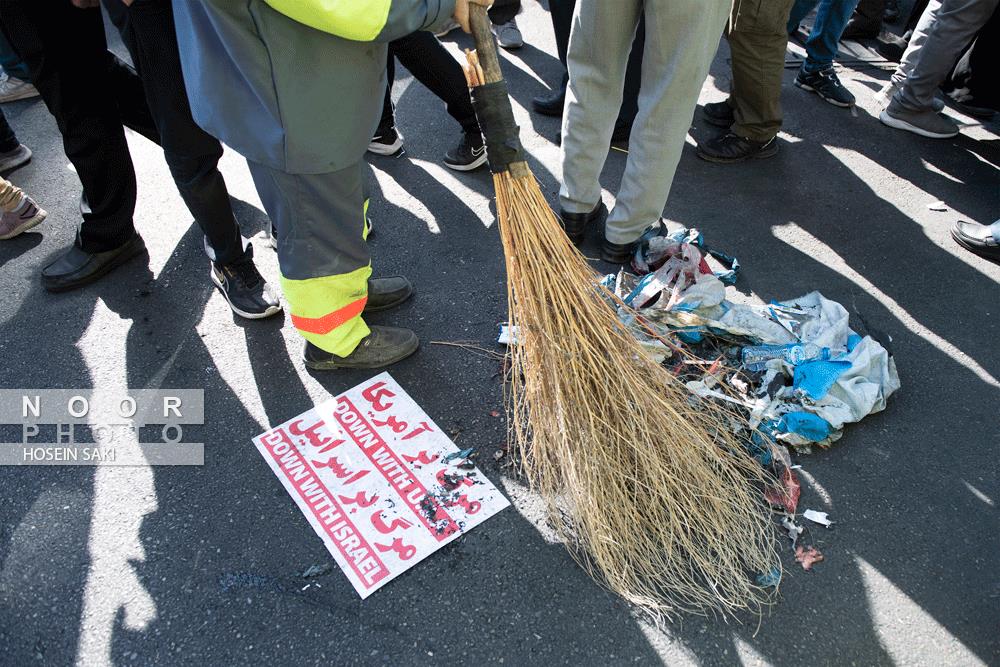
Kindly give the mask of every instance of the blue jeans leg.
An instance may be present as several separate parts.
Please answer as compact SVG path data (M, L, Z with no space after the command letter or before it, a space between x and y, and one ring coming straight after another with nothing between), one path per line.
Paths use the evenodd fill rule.
M806 42L807 59L803 65L803 71L811 73L816 72L827 68L831 66L838 49L838 44L845 27L859 0L819 0L815 24Z
M794 33L799 27L802 21L817 4L819 0L796 0L791 10L787 27L787 32L790 34Z

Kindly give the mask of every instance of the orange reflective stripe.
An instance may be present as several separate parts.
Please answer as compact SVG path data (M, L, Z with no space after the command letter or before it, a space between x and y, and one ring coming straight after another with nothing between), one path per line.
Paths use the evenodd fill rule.
M291 319L294 326L301 331L321 335L326 334L362 313L367 301L367 295L343 307L320 317L312 318L299 316L292 314Z

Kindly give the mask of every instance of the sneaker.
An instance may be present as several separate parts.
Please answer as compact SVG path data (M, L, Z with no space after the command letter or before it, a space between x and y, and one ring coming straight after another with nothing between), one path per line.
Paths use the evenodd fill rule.
M5 72L0 71L0 103L10 102L35 97L39 95L38 91L31 83L9 75Z
M893 97L901 88L900 84L890 81L878 91L874 93L872 98L876 105L880 110L886 108L891 102ZM943 111L945 107L945 103L940 97L934 97L932 101L932 109L937 112Z
M887 126L911 132L928 138L950 138L959 134L959 126L949 118L939 113L929 109L921 111L911 111L904 109L895 99L879 115L880 121Z
M706 121L711 124L718 127L727 128L731 127L735 123L734 110L726 100L722 102L708 103L704 105L702 110Z
M486 148L481 133L477 132L464 132L459 144L453 149L447 152L444 158L444 164L451 169L459 171L473 171L487 162Z
M523 37L515 19L512 19L504 23L498 25L494 23L492 30L500 46L510 50L517 49L523 46Z
M440 38L445 36L452 31L460 27L460 26L454 19L449 19L439 31L435 33L436 37Z
M773 157L778 153L779 148L775 137L763 142L741 137L731 131L721 136L698 144L697 156L707 161L719 163L733 163L740 162L750 159L761 159Z
M14 170L26 164L31 160L32 154L30 149L21 143L17 148L6 152L0 152L0 173L6 173Z
M816 72L806 72L804 68L800 70L793 82L796 86L808 91L815 92L824 100L834 105L842 107L850 107L855 105L855 96L844 87L831 66Z
M310 342L306 342L303 354L303 359L306 367L315 370L331 370L341 368L351 368L370 369L384 367L405 359L415 353L419 347L419 339L412 330L401 328L375 325L371 325L369 335L362 340L352 353L343 357L325 351Z
M252 258L252 252L248 252L243 258L229 264L219 265L214 262L211 263L211 280L220 290L234 312L241 317L248 319L261 319L272 316L281 311L280 301L256 268Z
M403 147L403 136L394 127L384 128L380 128L372 139L367 149L369 152L380 155L389 156L396 154Z
M22 201L13 211L4 212L0 218L0 240L10 239L40 224L48 214L42 209L28 196L22 194Z

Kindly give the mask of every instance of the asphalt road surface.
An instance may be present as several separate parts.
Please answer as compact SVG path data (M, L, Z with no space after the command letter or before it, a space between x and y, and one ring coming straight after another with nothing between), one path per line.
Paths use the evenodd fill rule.
M858 323L890 334L903 387L884 411L851 428L832 449L799 458L805 480L801 505L829 512L836 526L810 532L826 559L808 573L797 567L786 547L780 600L758 624L689 616L658 629L591 581L547 531L536 498L491 456L506 438L497 360L433 341L469 341L491 350L506 309L502 253L490 205L492 186L488 173L454 174L440 162L459 129L428 90L402 75L395 88L406 156L372 159L375 272L408 274L419 293L401 309L370 320L414 327L425 344L418 354L390 371L460 446L479 448L481 467L514 504L363 601L337 569L306 580L302 572L333 560L251 443L253 436L374 375L362 372L312 374L299 361L301 343L287 319L239 322L210 283L200 233L182 204L156 146L129 135L140 186L136 223L150 250L149 264L136 260L93 286L61 296L45 293L38 271L73 240L80 186L63 153L54 122L38 99L5 105L10 122L36 156L11 178L40 201L50 214L44 226L0 245L1 388L204 388L206 425L185 431L185 440L205 442L204 467L5 467L0 472L0 657L3 664L452 664L953 665L1000 664L1000 475L998 469L1000 397L1000 267L963 252L947 233L957 218L991 223L1000 213L1000 145L996 124L983 127L951 110L967 126L958 138L936 141L890 130L876 121L870 95L890 74L883 69L847 67L841 75L859 102L856 117L790 85L795 71L786 69L781 153L774 159L732 166L704 163L686 146L665 215L672 223L700 227L713 245L737 255L745 267L737 289L753 301L791 298L816 289L845 305ZM547 14L531 0L520 18L527 44L503 60L533 169L553 203L559 178L558 121L529 114L530 100L561 75ZM277 282L276 259L262 237L267 221L241 158L229 151L222 164L243 227L268 278ZM723 42L703 92L701 103L723 99L728 86L728 49ZM612 151L605 172L606 199L612 201L626 156ZM714 131L695 114L692 138ZM454 33L445 40L455 52L470 41ZM940 199L948 210L929 210Z

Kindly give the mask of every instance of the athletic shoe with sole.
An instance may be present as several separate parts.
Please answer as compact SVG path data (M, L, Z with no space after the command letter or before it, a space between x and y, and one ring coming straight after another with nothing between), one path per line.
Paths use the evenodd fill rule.
M842 85L832 66L815 72L806 72L804 68L800 70L793 83L801 89L815 93L829 103L841 107L852 107L855 103L855 96Z
M472 171L487 163L486 149L481 134L477 132L464 132L459 144L453 149L447 152L444 158L444 164L451 169L459 171Z
M252 252L248 252L242 259L221 266L212 261L210 276L213 283L221 292L234 312L241 317L248 319L263 319L274 315L282 310L279 300L257 269L252 258Z
M889 80L880 90L873 94L872 98L879 109L884 109L890 104L894 95L901 89L901 85ZM931 104L934 111L939 112L945 108L945 103L940 97L934 97Z
M387 128L380 128L369 144L367 150L372 153L385 156L390 156L395 154L403 147L403 136L393 127Z
M35 97L39 95L38 91L31 83L9 75L4 72L0 71L0 103L10 102Z
M890 127L911 132L918 135L930 138L950 138L959 134L960 127L949 118L930 109L919 111L908 111L894 100L880 113L879 118L882 123Z
M327 352L307 341L304 348L303 359L306 367L315 370L331 370L342 368L372 369L387 366L407 358L419 349L419 340L415 333L409 329L376 325L370 325L370 334L362 340L352 353L343 357Z
M777 155L779 147L775 136L766 142L756 141L729 132L724 135L698 144L697 155L704 160L717 163L733 163L740 162L750 159L765 159Z
M26 164L31 160L32 154L31 150L21 143L18 147L10 151L0 153L0 173L6 173L14 170Z
M0 218L0 240L8 240L40 224L46 217L47 213L36 204L30 197L23 195L22 202L12 211L4 212Z

